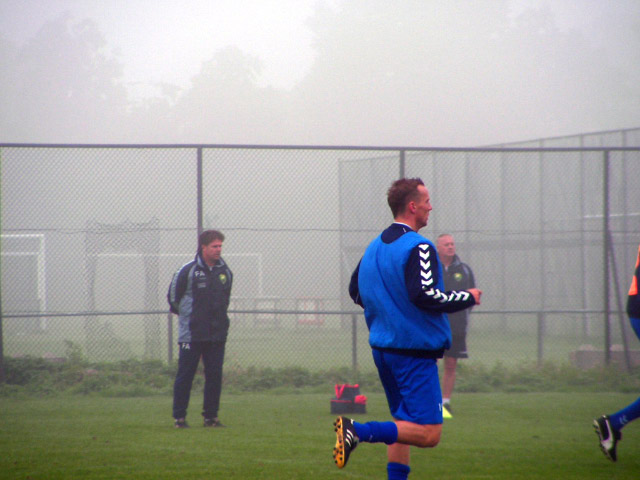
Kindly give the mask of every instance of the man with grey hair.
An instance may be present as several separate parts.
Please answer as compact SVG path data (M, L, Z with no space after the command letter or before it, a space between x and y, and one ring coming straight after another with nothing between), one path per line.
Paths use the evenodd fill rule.
M443 404L444 413L452 417L452 411L450 399L454 389L456 378L457 361L468 357L466 340L471 307L466 309L448 314L452 337L451 347L444 352L444 370L442 382ZM473 272L469 266L461 261L456 252L456 246L454 238L451 234L445 233L438 236L436 240L436 247L442 264L444 285L446 290L467 290L476 286Z

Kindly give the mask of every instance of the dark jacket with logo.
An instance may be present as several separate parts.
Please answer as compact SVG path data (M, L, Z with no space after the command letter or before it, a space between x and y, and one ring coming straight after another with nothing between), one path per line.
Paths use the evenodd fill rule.
M470 267L466 264L462 262L456 254L448 268L443 267L443 277L445 290L467 290L470 288L475 288L475 281L473 273ZM464 310L448 314L452 335L465 335L467 330L469 313L471 309L469 308Z
M229 325L228 311L233 278L232 272L222 258L213 267L209 267L198 253L193 261L182 266L173 276L167 296L171 312L179 315L178 336L178 343L188 343L194 341L211 341L222 342L226 341Z

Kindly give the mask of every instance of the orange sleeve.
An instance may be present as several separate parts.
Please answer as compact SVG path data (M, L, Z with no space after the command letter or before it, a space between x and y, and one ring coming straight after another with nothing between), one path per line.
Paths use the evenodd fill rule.
M632 279L632 281L628 295L630 296L634 296L638 294L638 268L640 265L640 246L639 248L638 255L636 263L636 270L634 275Z

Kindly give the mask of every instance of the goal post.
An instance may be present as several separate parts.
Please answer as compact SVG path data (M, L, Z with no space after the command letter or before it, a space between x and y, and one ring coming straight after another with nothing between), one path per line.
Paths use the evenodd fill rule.
M2 304L3 312L20 313L39 313L47 311L46 264L45 233L33 233L31 234L0 234L0 252L2 263L2 270L1 287L3 294L3 300ZM47 325L46 318L39 318L31 322L29 326L44 330Z
M235 297L246 297L259 298L264 297L263 288L263 264L262 253L246 252L248 253L226 253L221 256L228 264L234 276L234 282L232 294ZM168 285L171 275L183 265L194 258L194 252L182 253L149 253L127 252L101 252L88 255L96 258L112 260L130 258L154 257L158 259L160 264L161 280Z

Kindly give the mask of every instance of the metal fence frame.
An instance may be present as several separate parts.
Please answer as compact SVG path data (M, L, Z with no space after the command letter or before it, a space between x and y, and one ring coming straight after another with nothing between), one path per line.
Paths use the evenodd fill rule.
M610 282L617 279L615 260L613 253L610 227L609 196L609 173L610 153L615 152L640 152L640 147L621 146L605 147L516 147L507 145L482 148L443 148L323 146L261 145L191 144L150 145L146 144L40 144L2 143L0 147L0 153L2 148L97 149L193 149L196 166L197 178L197 232L203 231L203 185L202 176L203 150L208 149L291 150L359 150L387 152L396 156L398 164L398 177L404 177L406 169L406 157L408 153L423 152L458 152L465 153L498 152L502 153L533 152L598 152L602 153L603 197L602 226L602 254L604 269L602 279L604 286L603 310L503 311L481 311L473 314L507 314L514 313L535 315L538 323L538 361L542 361L544 319L545 315L553 313L594 313L604 315L605 343L604 347L606 363L611 362L610 345L609 317L614 314L622 316L620 301L613 307L610 300L611 293ZM2 310L2 300L0 296L0 381L4 380L3 359L3 318L108 315L168 314L166 310L137 312L87 312L53 313L43 312L39 314L31 313L27 315L5 314ZM306 313L298 310L230 310L230 313L248 313L253 314L264 313L288 315ZM356 317L363 312L346 309L321 311L315 312L321 314L336 314L350 316L354 326ZM356 369L358 361L355 346L352 355L352 367ZM620 287L615 281L616 294L618 299L621 295ZM352 327L353 346L358 329ZM167 361L173 361L172 346ZM171 328L169 328L168 340L171 344Z

